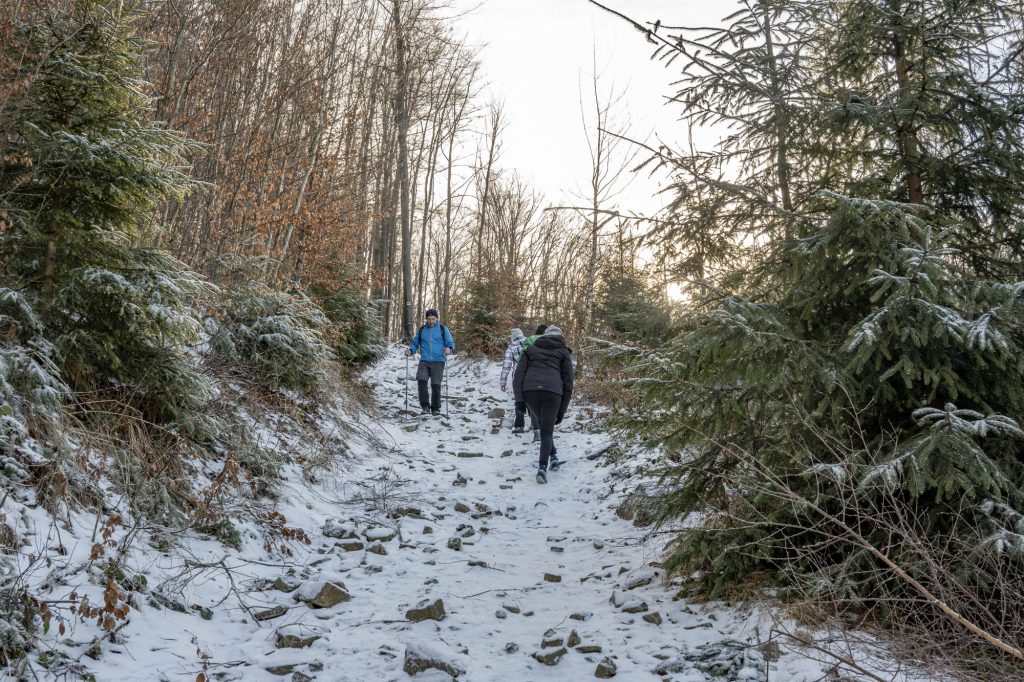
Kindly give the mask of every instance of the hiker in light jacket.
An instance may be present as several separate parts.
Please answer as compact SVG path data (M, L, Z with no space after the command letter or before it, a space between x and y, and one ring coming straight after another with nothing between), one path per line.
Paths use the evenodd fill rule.
M531 427L533 434L533 442L540 442L539 421L528 407L525 399L520 392L517 392L513 386L515 403L517 415L522 411L529 411L530 415ZM545 333L547 326L543 324L536 326L535 333L522 341L517 357L517 361L522 358L523 352ZM522 433L521 427L518 431L514 428L512 433ZM525 425L521 421L520 425Z
M520 353L525 336L520 328L512 328L511 333L511 341L504 354L500 379L500 387L503 392L507 390L507 382L509 375L517 365ZM526 406L524 401L514 399L515 407L515 417L512 430L513 434L522 434L524 427Z
M426 322L414 336L409 348L405 353L407 357L419 352L420 360L417 372L417 380L420 406L423 414L431 413L435 415L440 414L441 400L441 385L447 357L454 349L454 340L449 330L438 321L438 313L436 309L427 309L426 314ZM431 386L431 391L429 397L427 387L428 379Z
M553 438L554 426L563 420L573 393L574 375L571 352L567 346L559 327L548 326L542 337L523 352L514 375L514 386L524 397L530 410L537 418L540 428L540 449L539 466L536 478L538 483L547 483L547 470L556 471L560 464L555 453Z

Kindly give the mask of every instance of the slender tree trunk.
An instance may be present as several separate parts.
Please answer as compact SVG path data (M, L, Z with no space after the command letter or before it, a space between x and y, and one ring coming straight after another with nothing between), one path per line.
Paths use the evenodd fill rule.
M402 237L403 310L402 315L403 330L407 338L411 338L413 330L412 301L411 229L409 208L408 130L407 96L408 84L407 51L406 40L401 20L400 0L393 0L393 15L397 61L397 86L395 100L395 117L399 151L397 172L399 176L400 194L400 214Z
M787 145L788 127L787 112L783 102L782 89L778 72L772 33L772 24L769 9L769 0L762 0L762 7L766 50L768 61L768 68L771 75L772 98L775 120L776 138L776 162L779 187L783 209L790 213L793 209L790 186L790 177L787 157L788 149ZM786 221L786 240L792 239L791 221Z
M913 117L909 114L905 114L903 120L899 123L898 136L900 150L906 165L907 176L906 181L908 202L915 204L924 204L924 197L920 158L920 148L916 133ZM899 93L899 98L902 104L907 105L911 98L911 84L909 74L909 65L902 42L897 37L894 41L895 67Z
M495 104L491 110L491 116L490 137L488 146L487 159L484 170L484 176L482 192L478 209L478 215L476 255L476 266L475 271L477 281L481 279L484 266L484 247L485 219L489 198L492 176L501 124L501 107Z
M444 319L448 320L450 303L452 256L453 222L453 176L455 131L453 130L448 142L448 153L446 175L445 241L445 249L443 267L443 281L441 307L441 313Z
M907 200L912 204L924 204L922 173L920 158L920 147L913 116L912 95L912 84L910 78L911 69L907 54L907 46L899 31L902 20L902 14L898 0L891 0L889 4L894 23L893 38L893 52L901 118L898 122L897 136L899 148L906 167Z

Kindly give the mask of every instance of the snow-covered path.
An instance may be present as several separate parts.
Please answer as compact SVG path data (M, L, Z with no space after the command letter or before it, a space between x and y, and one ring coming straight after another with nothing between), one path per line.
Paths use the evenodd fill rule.
M331 540L319 570L341 578L353 599L328 610L305 612L299 620L321 638L308 649L276 651L260 660L261 667L296 662L299 669L326 680L408 680L403 668L407 647L421 648L464 672L460 680L593 680L599 662L611 656L620 680L710 680L682 655L710 643L754 637L757 624L728 610L696 607L672 599L673 592L660 583L654 546L640 543L643 533L614 514L618 495L607 496L609 468L585 457L607 445L607 435L587 433L580 408L572 409L555 437L564 465L544 486L535 483L536 453L530 434L511 436L511 398L498 389L499 365L453 359L449 367L450 418L403 416L405 363L396 349L376 370L378 399L389 419L380 425L394 440L394 451L366 461L358 501L334 512L355 534L365 536L376 523L400 531L383 545L387 555L337 549L346 540ZM732 672L714 679L767 679L755 648L745 655L733 651ZM405 621L407 609L442 599L446 616L441 620ZM785 673L772 679L817 679L822 669L795 656ZM449 679L443 672L418 673L416 679ZM321 674L302 665L313 659L325 664ZM558 664L550 666L534 657L553 654ZM565 639L560 645L541 647L548 631L550 640ZM398 519L378 518L383 506ZM415 407L415 383L410 381L410 404ZM252 654L268 649L265 642L253 647ZM714 647L702 653L714 659Z
M194 539L185 544L192 563L171 552L155 559L141 547L131 569L148 573L150 586L174 587L184 573L176 605L151 594L131 616L118 645L105 645L102 657L86 666L101 680L195 680L201 670L208 679L355 682L451 679L444 668L471 682L594 679L599 668L621 680L790 680L800 682L822 679L823 665L784 649L780 660L766 663L757 644L768 639L771 623L765 616L716 604L697 605L674 599L673 587L664 585L657 564L660 547L615 513L623 492L615 477L635 465L586 458L609 443L589 409L574 404L555 437L564 466L542 486L534 481L537 450L529 435L511 435L511 397L498 389L500 365L454 358L449 368L450 417L418 417L403 413L406 361L394 347L369 374L381 416L361 427L374 435L332 474L311 485L294 466L286 475L277 503L289 526L305 529L312 544L295 544L292 558L268 558L251 528L244 529L245 547L236 553L211 540ZM64 649L75 658L89 645L79 637ZM315 609L305 603L319 596L327 606ZM415 403L415 382L409 382L410 402ZM430 605L417 615L408 611Z

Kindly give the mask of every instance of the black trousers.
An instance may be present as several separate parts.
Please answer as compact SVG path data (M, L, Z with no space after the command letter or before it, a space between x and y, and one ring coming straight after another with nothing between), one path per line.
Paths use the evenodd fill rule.
M556 453L553 441L553 433L555 422L561 403L562 396L556 393L548 391L524 391L523 395L532 416L536 416L539 426L541 439L540 448L539 467L546 470L551 456Z
M514 428L523 428L525 424L525 415L528 410L526 400L515 401L515 411ZM537 420L531 410L530 412L531 430L536 430L539 428Z
M445 362L427 362L421 360L417 372L418 395L421 408L425 409L440 410L441 404L441 386ZM431 386L430 396L427 388L428 380Z

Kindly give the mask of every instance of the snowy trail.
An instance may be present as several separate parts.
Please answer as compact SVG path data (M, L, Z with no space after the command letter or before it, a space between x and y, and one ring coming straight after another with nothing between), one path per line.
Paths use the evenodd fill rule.
M555 436L564 465L544 486L534 482L537 449L529 434L511 435L511 398L498 390L499 365L452 359L449 375L450 418L403 417L405 363L396 350L378 369L377 398L392 419L380 425L394 438L396 453L366 464L387 479L396 475L404 484L394 488L393 506L415 508L424 518L401 517L394 525L401 534L384 545L388 554L333 552L322 569L340 572L353 600L305 621L323 636L310 649L290 655L297 660L322 659L326 668L319 677L332 680L408 680L402 669L406 646L424 643L463 671L465 680L593 680L598 662L613 655L619 680L705 680L706 675L681 662L680 671L663 676L654 670L679 658L681 644L691 651L703 644L753 635L754 624L731 613L700 609L675 600L648 563L656 559L655 548L639 542L644 533L614 514L617 496L605 499L609 469L584 457L607 443L606 435L587 433L581 428L579 407L573 408ZM566 638L575 630L587 654L572 648L552 667L532 657L560 651L558 646L540 647L548 629L556 629L551 639ZM441 598L447 615L441 621L401 622L408 608ZM764 674L742 666L724 679L765 679ZM359 518L371 512L362 505L337 512L339 519ZM786 676L772 679L802 679L808 662L802 659ZM415 679L448 679L436 671L417 675ZM812 665L805 679L819 678L821 669ZM415 407L415 382L410 382L410 404ZM618 607L609 602L614 592L622 596ZM458 538L461 549L449 548L450 538ZM496 417L495 407L507 411L504 420ZM289 658L278 651L267 659Z
M213 570L187 588L186 603L214 609L212 621L167 609L143 608L126 631L128 656L106 656L99 667L97 679L195 680L198 648L210 656L208 679L370 681L451 679L436 668L410 676L403 670L409 654L422 653L470 682L594 679L600 661L610 657L621 680L792 680L796 682L822 679L823 665L785 651L769 670L755 645L768 637L770 621L747 611L673 600L673 589L662 584L654 543L642 543L643 532L615 515L620 493L609 494L612 467L585 456L608 443L607 435L587 432L586 409L574 404L555 437L564 465L544 486L534 482L537 452L529 434L511 436L511 398L498 390L499 365L455 359L449 368L450 418L404 416L405 361L396 347L371 373L383 420L372 426L391 447L389 452L363 452L340 481L310 486L297 477L287 484L279 504L290 525L305 528L313 543L297 551L288 572L270 562L243 564L233 577L244 589L248 611L225 600L227 578ZM314 597L326 580L343 588L352 599L324 608L309 608L295 597ZM409 622L407 610L442 599L445 618ZM225 552L211 541L191 547L198 557L213 562ZM496 408L507 410L503 427L496 432ZM154 565L151 576L174 567ZM709 671L716 665L725 676L712 677ZM238 560L256 558L250 547ZM268 618L254 623L253 613Z

